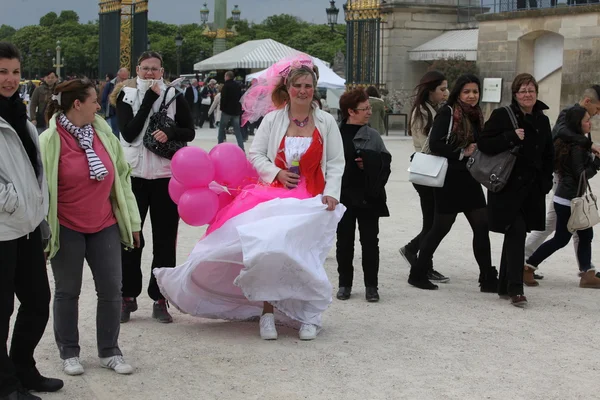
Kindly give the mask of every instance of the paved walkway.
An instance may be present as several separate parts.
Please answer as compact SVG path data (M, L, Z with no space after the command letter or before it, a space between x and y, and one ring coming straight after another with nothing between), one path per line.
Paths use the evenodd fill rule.
M314 342L300 342L295 331L281 328L279 341L271 342L260 341L257 323L237 323L199 319L181 314L173 308L174 324L162 325L151 320L151 301L144 293L139 299L140 308L129 323L122 325L120 344L126 358L137 369L132 376L121 376L99 367L95 344L95 294L91 275L87 267L80 305L81 357L87 373L79 377L64 376L53 337L51 320L37 351L38 366L44 374L65 379L65 388L59 393L42 395L43 399L55 400L129 399L133 400L184 399L218 400L377 399L596 399L599 387L596 377L600 347L595 339L598 322L598 290L579 289L572 247L565 248L541 266L546 276L539 288L525 289L531 305L527 310L517 309L492 294L481 294L477 288L478 269L471 251L471 232L464 217L459 217L453 229L435 255L435 267L452 278L436 292L421 291L406 284L409 269L397 250L421 229L418 196L407 179L408 158L412 152L411 142L397 134L384 139L393 156L393 173L387 187L391 217L381 220L381 244L380 303L372 304L364 300L360 252L356 256L356 272L353 297L345 303L335 300L324 316L324 330ZM205 229L186 226L183 222L180 227L178 259L182 263ZM194 143L208 150L216 143L216 130L203 129ZM336 290L338 282L333 249L325 266ZM493 260L499 264L501 237L492 234ZM151 251L145 251L144 265L150 266ZM150 235L146 248L151 249Z

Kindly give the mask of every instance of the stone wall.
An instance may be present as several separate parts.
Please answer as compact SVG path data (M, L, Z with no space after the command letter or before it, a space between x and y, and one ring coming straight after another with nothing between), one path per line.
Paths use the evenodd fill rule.
M456 0L417 0L409 1L397 0L388 2L383 8L384 17L383 32L383 74L386 86L389 90L402 89L409 90L414 88L430 64L426 62L410 61L408 51L437 37L447 30L462 29L474 26L468 26L458 23Z
M583 91L591 84L600 83L600 29L600 5L581 6L479 15L478 67L482 78L488 77L503 78L503 89L502 104L508 104L511 99L510 87L513 79L518 73L526 72L533 73L533 66L536 61L533 57L533 46L536 38L548 32L558 33L564 37L563 68L547 77L549 81L544 83L544 93L540 92L540 98L545 97L554 107L548 114L553 123L558 113L556 107L559 103L561 109L578 101ZM561 97L559 101L550 97Z

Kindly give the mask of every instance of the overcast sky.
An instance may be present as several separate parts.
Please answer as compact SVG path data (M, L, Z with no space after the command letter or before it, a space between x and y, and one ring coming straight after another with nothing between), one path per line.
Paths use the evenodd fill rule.
M18 28L27 25L38 24L40 17L51 11L72 10L76 11L80 17L81 23L97 19L99 0L0 0L0 25L5 24ZM268 16L280 14L291 14L299 17L305 21L322 24L326 23L326 15L325 10L329 5L329 0L228 0L228 15L235 4L239 4L242 18L255 22L261 22ZM149 0L149 19L177 24L200 23L200 11L204 2L208 2L208 7L211 11L209 21L211 21L214 14L214 0ZM345 1L341 0L335 5L341 9ZM339 22L343 23L343 10L341 10Z

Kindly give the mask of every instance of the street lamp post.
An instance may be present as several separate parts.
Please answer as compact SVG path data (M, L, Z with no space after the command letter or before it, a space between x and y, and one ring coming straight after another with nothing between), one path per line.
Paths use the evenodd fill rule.
M330 7L326 9L328 24L331 28L331 32L334 33L341 35L345 37L347 35L344 33L342 33L335 30L335 26L337 25L338 16L339 14L339 10L340 9L335 6L335 0L330 0Z
M226 50L226 39L237 35L234 24L232 30L227 30L227 19L226 15L227 7L227 0L215 0L215 14L212 31L207 24L210 11L205 3L200 11L201 21L205 28L203 35L214 39L213 48L213 56ZM240 22L241 12L236 4L231 14L234 23Z
M64 65L62 64L61 51L60 41L59 40L55 43L57 43L56 50L56 56L53 60L53 65L56 69L56 73L57 77L61 78L61 69Z
M177 77L181 77L181 47L183 43L183 37L182 37L180 32L179 31L177 35L175 38L175 42L177 49Z

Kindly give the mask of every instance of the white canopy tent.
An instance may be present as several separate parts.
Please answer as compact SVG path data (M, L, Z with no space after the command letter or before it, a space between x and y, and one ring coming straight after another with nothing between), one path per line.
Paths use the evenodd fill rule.
M319 74L318 87L330 89L345 89L345 80L338 75L323 61L315 57L312 57L314 64L319 68ZM255 78L257 78L266 72L266 69L261 71L250 74L246 76L246 81L248 82Z

